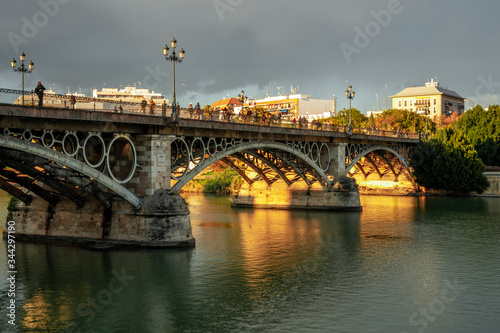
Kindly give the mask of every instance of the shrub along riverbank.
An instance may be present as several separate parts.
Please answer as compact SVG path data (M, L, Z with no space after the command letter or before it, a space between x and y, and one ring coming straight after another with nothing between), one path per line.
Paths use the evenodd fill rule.
M237 182L240 178L236 172L229 168L216 167L213 171L206 174L202 177L194 179L187 184L183 187L182 192L198 192L211 193L221 195L230 195L233 182Z

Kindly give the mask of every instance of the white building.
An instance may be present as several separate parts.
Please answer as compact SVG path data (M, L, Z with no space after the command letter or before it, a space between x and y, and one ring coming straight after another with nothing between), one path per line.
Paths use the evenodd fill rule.
M331 117L336 115L336 99L334 96L333 100L327 100L311 99L310 95L300 94L295 94L293 95L284 95L262 98L264 99L250 100L245 105L245 107L261 107L268 112L279 113L286 118L302 117L303 116L310 118L310 119L317 118Z
M144 98L147 100L153 99L156 104L161 104L165 101L166 104L169 104L169 100L165 98L165 96L159 93L155 93L155 92L148 89L138 89L135 87L127 86L123 89L113 88L104 88L100 91L93 89L93 98L110 99L114 99L121 100L124 102L140 102Z
M439 117L442 115L449 115L455 112L461 115L464 111L464 98L455 92L447 89L440 86L438 81L430 80L432 81L426 83L425 86L407 88L395 95L391 96L393 109L401 109L421 114L425 114L431 117Z

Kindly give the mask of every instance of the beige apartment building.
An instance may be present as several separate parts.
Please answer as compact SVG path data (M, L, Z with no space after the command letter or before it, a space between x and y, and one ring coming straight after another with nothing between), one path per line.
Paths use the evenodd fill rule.
M416 112L423 115L426 114L431 118L437 118L443 115L449 115L455 112L461 115L464 111L465 99L452 90L449 90L440 86L438 81L431 80L422 87L415 87L407 88L395 95L391 96L392 100L392 108L407 110L411 112Z

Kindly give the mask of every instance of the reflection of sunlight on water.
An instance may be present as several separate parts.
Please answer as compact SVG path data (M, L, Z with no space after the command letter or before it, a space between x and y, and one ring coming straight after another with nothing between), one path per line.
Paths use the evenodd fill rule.
M375 196L362 196L361 198L363 209L361 216L361 222L362 228L361 235L366 236L381 235L397 237L409 237L413 235L413 225L420 203L420 199L416 197L397 197Z
M60 307L57 307L53 304L48 303L46 300L53 301L54 297L52 296L44 295L44 291L39 291L38 293L27 299L25 305L21 307L25 315L22 319L22 324L24 328L39 331L49 332L58 330L62 326L71 320L76 304L66 302L62 299L59 299L60 303Z

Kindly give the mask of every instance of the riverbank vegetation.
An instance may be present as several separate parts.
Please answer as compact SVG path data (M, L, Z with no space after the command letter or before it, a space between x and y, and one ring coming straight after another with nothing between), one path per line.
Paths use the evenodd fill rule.
M396 109L385 110L380 114L368 117L355 108L351 108L351 115L353 127L358 128L375 128L379 130L392 131L405 131L408 133L420 132L424 134L427 128L427 133L432 133L436 131L437 126L436 122L421 115L409 111ZM349 122L349 110L341 110L336 116L322 119L319 121L338 126L348 126Z
M477 106L452 122L443 127L429 140L423 141L413 153L410 160L410 165L413 169L417 184L421 186L458 193L476 192L481 193L488 188L489 184L484 174L485 166L500 166L500 108L497 104L484 110L481 106Z
M219 162L214 163L209 171L201 176L194 179L184 186L182 190L184 192L201 192L222 195L227 195L231 193L231 189L233 185L233 182L238 182L239 176L236 172L219 161Z

